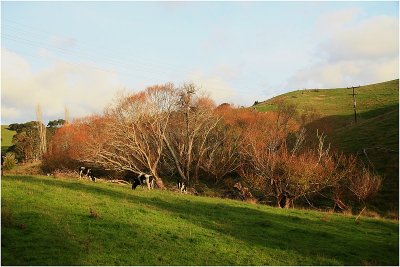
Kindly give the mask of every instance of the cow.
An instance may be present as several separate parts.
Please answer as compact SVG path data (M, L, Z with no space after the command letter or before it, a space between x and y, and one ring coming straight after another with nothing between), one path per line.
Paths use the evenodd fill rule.
M178 188L180 191L181 192L187 193L187 188L186 184L182 181L178 181Z
M90 171L90 169L86 167L82 166L80 166L78 172L79 170L79 178L82 178L84 176L88 176L88 174Z
M148 188L148 190L153 189L154 189L155 179L155 177L154 176L142 173L141 173L136 177L132 178L131 174L129 174L127 178L129 179L132 184L132 190L135 190L138 185L139 187L139 185L143 188L144 188L144 184L146 184Z
M82 178L84 176L88 177L90 179L94 182L96 182L96 178L97 179L94 175L93 170L87 167L81 166L79 169L79 178Z

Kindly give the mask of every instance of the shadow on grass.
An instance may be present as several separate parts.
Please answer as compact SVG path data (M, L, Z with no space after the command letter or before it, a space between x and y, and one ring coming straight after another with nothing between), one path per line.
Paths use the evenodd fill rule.
M352 224L346 219L333 219L327 223L322 220L305 218L301 216L301 212L295 212L283 210L258 210L256 206L251 208L231 205L222 203L212 203L193 199L181 198L177 195L165 200L161 196L142 196L127 186L125 191L102 188L97 185L78 182L67 182L54 179L44 179L28 176L3 177L3 180L11 181L16 179L27 183L38 184L45 184L49 186L58 187L105 196L121 202L125 200L136 203L147 205L156 209L166 211L176 217L201 227L232 238L245 242L251 246L262 247L294 252L307 258L322 257L321 264L334 264L334 260L329 263L328 259L334 259L342 264L351 265L357 265L367 263L398 265L398 225L394 224L370 222L366 221L360 225ZM390 236L382 239L382 234Z
M13 225L5 226L1 226L1 259L2 265L17 265L21 266L34 265L34 266L47 265L53 266L58 265L75 265L79 262L81 257L80 252L80 248L69 239L66 233L50 220L46 215L35 212L25 212L20 214L18 220L14 221Z

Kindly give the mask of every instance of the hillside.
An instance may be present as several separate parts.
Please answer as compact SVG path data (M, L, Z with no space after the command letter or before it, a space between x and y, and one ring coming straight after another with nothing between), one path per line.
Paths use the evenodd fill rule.
M329 125L336 142L344 151L351 152L358 152L359 149L372 144L378 144L382 147L398 151L398 125L399 95L399 79L371 85L361 86L355 89L357 94L356 98L357 102L357 124L354 123L354 117L352 89L343 88L331 89L319 89L299 90L280 95L252 106L259 111L264 111L275 110L278 102L282 101L296 105L300 113L311 107L315 109L319 114L320 125ZM359 139L360 135L365 138ZM318 125L318 121L313 123ZM351 143L347 140L352 139Z
M263 111L275 110L278 102L282 101L296 105L300 113L312 107L319 115L317 119L306 125L310 135L318 129L326 133L329 141L335 149L347 153L356 154L366 162L384 178L383 187L373 204L381 213L392 212L398 214L399 182L399 79L376 84L361 86L355 89L357 104L357 123L354 122L354 115L352 89L343 88L331 89L319 89L299 90L280 95L253 106L256 110Z
M361 218L356 224L355 217L304 210L287 210L223 199L199 197L166 191L155 190L150 192L140 189L133 191L126 185L122 185L38 176L2 176L2 248L1 259L3 265L399 265L398 244L398 222L382 219Z
M1 153L4 154L11 145L12 147L12 138L16 132L8 129L8 125L1 125Z

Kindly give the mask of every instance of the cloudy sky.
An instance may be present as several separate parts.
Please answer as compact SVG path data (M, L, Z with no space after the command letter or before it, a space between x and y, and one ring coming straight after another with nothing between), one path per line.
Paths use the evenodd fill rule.
M306 88L331 88L380 82L399 78L399 2L128 2L1 2L1 124L35 120L35 106L39 104L42 109L45 121L64 117L65 106L74 118L98 112L110 103L118 90L139 91L150 85L169 82L179 85L185 82L195 82L218 103L227 102L247 106L285 92Z

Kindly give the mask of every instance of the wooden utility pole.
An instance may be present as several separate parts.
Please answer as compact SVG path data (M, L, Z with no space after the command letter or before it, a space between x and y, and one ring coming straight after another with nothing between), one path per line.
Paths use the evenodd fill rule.
M357 93L355 93L355 88L357 88L360 86L356 87L352 86L351 89L352 87L353 104L354 114L354 120L356 124L357 122L357 118L356 103L356 97ZM348 88L349 90L349 87Z

